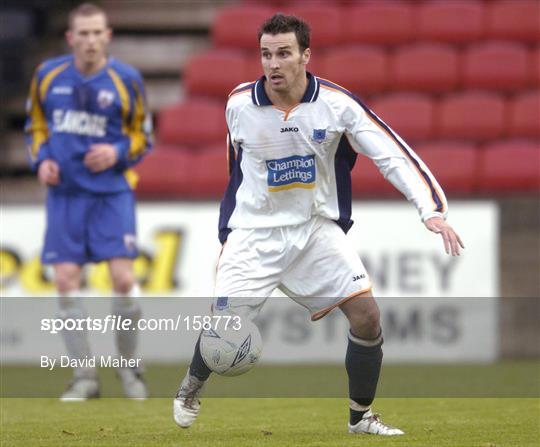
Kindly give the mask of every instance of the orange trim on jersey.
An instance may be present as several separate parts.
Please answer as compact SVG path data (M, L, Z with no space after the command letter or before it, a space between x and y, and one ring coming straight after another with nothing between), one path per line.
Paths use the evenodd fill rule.
M251 93L251 89L256 82L257 81L250 81L245 84L248 84L242 87L236 88L233 90L228 94L228 98L230 98L235 95L248 92Z
M273 105L272 107L285 113L284 120L285 121L287 121L288 118L290 113L297 107L301 104L299 103L296 104L286 109Z
M247 93L251 94L251 90L248 89L244 91L240 91L236 93L234 93L234 92L229 95L228 98L229 99L235 96L243 94L247 94Z
M324 78L320 77L317 76L317 78L335 85L348 92L352 95L352 93L346 88L334 82ZM333 89L330 87L326 86L323 84L320 83L318 84L322 87L326 87L330 89ZM337 91L339 91L338 89ZM342 91L341 93L343 93Z
M342 299L336 303L313 314L312 313L311 320L314 321L319 320L330 312L330 311L351 299L359 296L369 292L373 288L370 285L369 287L360 291L354 293Z
M275 192L284 190L288 190L296 188L307 189L314 189L315 187L315 182L309 183L293 182L295 183L292 183L280 186L272 186L268 188L269 193L270 192Z

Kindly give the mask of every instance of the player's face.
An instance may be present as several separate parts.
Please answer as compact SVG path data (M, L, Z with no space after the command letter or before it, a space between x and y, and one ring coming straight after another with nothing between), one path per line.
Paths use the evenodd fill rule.
M66 34L67 40L73 51L77 63L86 69L90 69L101 66L105 63L107 56L107 51L111 38L111 30L107 26L106 18L102 13L89 16L76 16L73 21L71 27Z
M306 65L309 61L310 51L308 48L301 53L298 42L294 32L273 35L269 34L262 34L260 41L262 64L263 70L268 83L271 89L277 93L286 93L292 89L305 78Z

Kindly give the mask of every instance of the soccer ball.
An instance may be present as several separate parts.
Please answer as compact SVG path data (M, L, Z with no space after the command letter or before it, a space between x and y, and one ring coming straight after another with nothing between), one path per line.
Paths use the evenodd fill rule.
M247 319L243 319L240 328L236 330L230 324L226 329L223 325L207 330L203 330L201 334L200 349L203 360L210 369L220 375L227 376L235 376L243 374L250 370L258 361L261 355L262 349L262 341L260 333L256 325Z

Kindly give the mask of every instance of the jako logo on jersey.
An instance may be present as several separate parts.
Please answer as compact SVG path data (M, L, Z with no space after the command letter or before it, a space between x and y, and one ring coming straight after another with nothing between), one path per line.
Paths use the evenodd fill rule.
M316 176L314 155L302 156L295 155L281 159L271 160L266 161L268 172L268 191L273 192L288 189L296 188L313 189Z
M320 144L321 143L326 139L326 129L313 129L313 133L311 139L315 142Z
M365 278L365 274L359 274L361 275L357 275L353 276L353 282L356 281L361 280L359 279L363 279Z
M108 90L103 89L98 92L97 101L99 105L102 109L107 107L111 105L113 103L114 97L114 92L109 90Z
M57 132L73 133L74 134L101 137L105 136L107 124L107 117L88 113L83 111L79 111L55 109L53 113L54 130Z
M298 132L299 130L299 128L297 127L283 127L285 128L281 128L280 132L282 133L291 132Z

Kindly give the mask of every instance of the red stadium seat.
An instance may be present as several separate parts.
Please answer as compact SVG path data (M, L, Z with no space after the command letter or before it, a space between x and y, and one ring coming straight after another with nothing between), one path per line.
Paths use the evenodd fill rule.
M192 151L186 148L170 146L156 146L151 155L135 168L140 177L140 179L137 189L137 196L141 198L176 198L186 196L191 188L191 172L193 165L193 158Z
M377 2L355 4L344 10L343 19L343 37L345 42L366 44L370 43L381 44L401 44L407 42L412 38L414 31L414 5L404 2L390 0Z
M224 139L223 143L209 147L206 147L194 152L194 160L192 176L192 193L190 197L200 199L221 198L225 192L229 178L228 170L226 141Z
M540 41L540 3L536 0L508 0L492 2L487 4L486 30L487 36L492 38L513 39L534 43Z
M430 142L432 143L420 144L414 150L423 161L424 161L439 183L446 194L454 193L461 194L473 192L476 186L478 165L478 150L475 145L470 143L452 142Z
M268 7L279 8L283 7L283 6L287 5L288 1L286 0L264 0L264 5ZM241 0L241 3L245 5L251 5L249 6L257 5L261 6L261 0Z
M339 44L342 39L342 19L341 8L332 5L327 2L327 4L311 4L307 2L299 2L291 5L285 9L284 13L294 15L301 18L309 24L311 29L311 41L310 46L315 49L327 47Z
M484 2L476 0L446 1L435 1L427 2L418 6L416 10L417 25L416 28L416 35L420 40L441 41L452 43L464 43L473 41L481 38L483 34L484 22Z
M434 106L430 97L426 95L410 93L398 93L385 96L381 98L376 98L373 104L373 111L389 126L403 138L413 140L421 140L430 138L433 133L433 116Z
M219 9L212 27L212 36L213 42L216 47L221 47L240 48L254 50L259 48L257 37L259 29L263 22L273 15L274 11L271 7L255 5L245 5L226 7Z
M482 191L502 193L503 192L520 192L527 191L537 194L540 190L540 145L538 141L516 140L512 140L495 143L483 149L480 154L479 184Z
M436 132L438 137L453 139L465 139L482 140L498 138L505 133L505 102L498 94L483 92L462 92L445 97L435 110Z
M452 46L441 44L437 44L422 43L410 46L400 47L391 59L390 66L391 78L390 85L397 90L419 90L431 92L439 92L451 90L456 86L458 79L458 56L456 50Z
M540 137L540 90L528 92L519 95L511 100L509 106L509 133L511 136L524 137Z
M465 87L474 88L494 89L508 91L519 89L526 87L529 81L529 65L530 61L529 56L525 47L519 44L508 42L487 42L480 44L471 46L465 51L463 59L462 76L462 80Z
M540 46L530 51L530 57L531 61L530 64L530 84L533 86L540 87Z
M212 97L225 101L229 93L239 84L247 81L247 59L243 52L231 50L212 50L206 53L196 55L189 59L183 73L183 80L188 96L207 97Z
M388 58L386 52L378 47L364 46L354 46L356 47L337 48L327 53L323 58L321 69L319 73L321 77L326 78L361 96L367 93L378 92L385 89L388 83L387 75L388 71Z
M222 103L205 100L190 100L183 103L173 105L162 109L159 113L157 123L157 139L162 144L190 146L201 146L224 141L227 134L225 119L224 105Z

